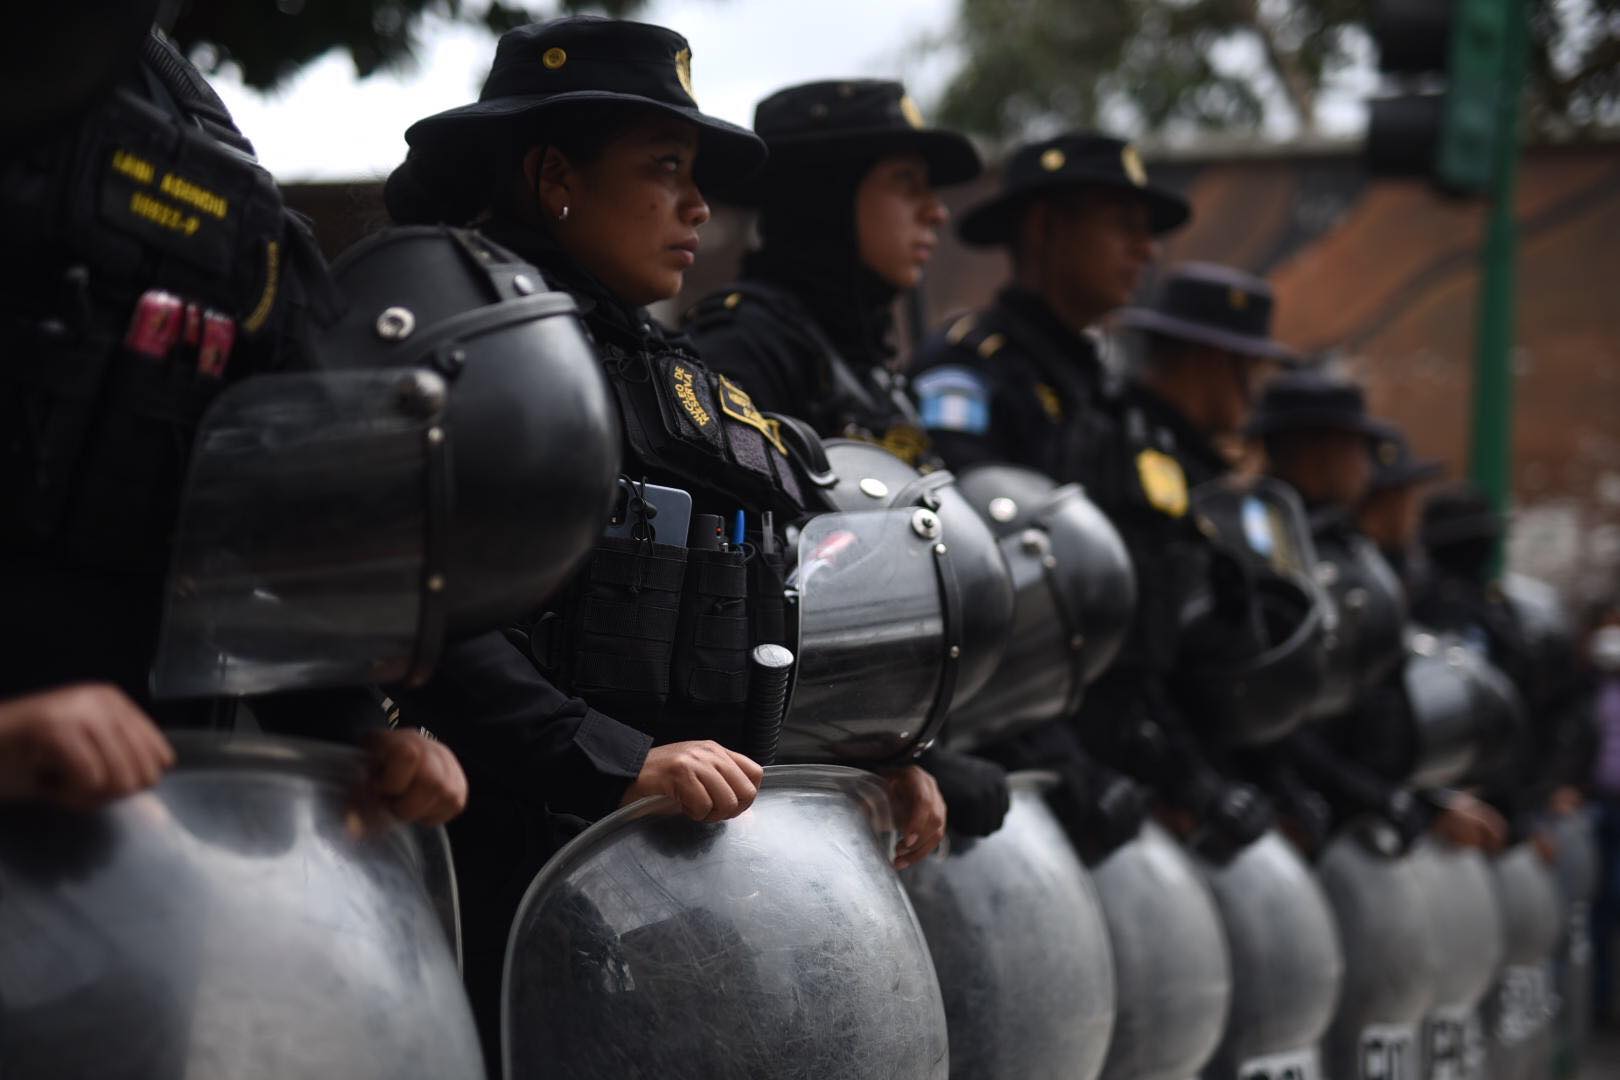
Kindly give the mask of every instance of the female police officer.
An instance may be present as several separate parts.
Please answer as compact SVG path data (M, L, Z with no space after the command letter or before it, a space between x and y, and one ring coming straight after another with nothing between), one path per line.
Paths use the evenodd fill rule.
M632 536L603 538L569 594L524 630L521 652L496 635L447 653L432 684L404 699L405 715L438 731L462 754L480 794L453 838L466 901L466 981L493 1061L502 963L507 928L525 885L556 844L557 814L590 819L649 794L668 794L691 818L717 822L748 809L762 776L759 765L729 748L740 745L750 644L781 640L781 570L760 554L767 515L784 526L811 505L810 489L779 435L737 385L713 378L686 341L665 333L641 307L675 295L698 250L698 230L710 216L699 182L741 178L762 163L765 148L752 133L701 114L690 93L690 50L679 34L643 24L579 17L519 28L503 36L479 102L422 120L406 132L412 153L387 183L389 212L402 222L479 222L484 235L524 256L580 302L619 405L626 438L626 501ZM932 779L914 765L889 774L903 824L897 862L904 866L928 853L943 834L944 808ZM646 483L688 491L693 514L745 519L747 541L734 547L657 529Z

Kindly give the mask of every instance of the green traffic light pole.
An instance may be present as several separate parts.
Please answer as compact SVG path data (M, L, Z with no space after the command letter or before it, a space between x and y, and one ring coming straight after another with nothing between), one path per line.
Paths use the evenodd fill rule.
M1500 513L1505 510L1511 497L1513 436L1513 356L1515 325L1515 268L1518 244L1515 201L1520 150L1519 128L1529 25L1524 0L1500 0L1506 13L1503 69L1496 96L1497 122L1486 237L1482 257L1482 274L1477 329L1470 464L1471 477Z

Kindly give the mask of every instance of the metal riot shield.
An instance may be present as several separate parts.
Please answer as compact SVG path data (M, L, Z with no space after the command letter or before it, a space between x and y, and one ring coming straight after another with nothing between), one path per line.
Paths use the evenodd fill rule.
M645 799L598 822L560 851L532 881L510 932L504 984L503 1041L506 1079L656 1077L666 1080L775 1080L843 1076L944 1079L948 1074L948 1039L940 990L921 928L890 861L895 838L886 789L876 776L839 766L772 766L751 809L729 821L703 825L679 815L665 798Z
M1481 1012L1487 1035L1489 1075L1495 1080L1547 1080L1553 1065L1553 1023L1557 1010L1553 963L1562 925L1561 900L1555 879L1530 842L1522 842L1497 858L1493 863L1497 900L1503 919L1503 964Z
M1149 822L1138 836L1089 868L1107 921L1114 962L1116 998L1114 1031L1101 1074L1102 1080L1183 1080L1198 1075L1220 1042L1231 1003L1233 969L1215 900L1191 859L1161 827Z
M1433 1005L1424 1021L1421 1038L1421 1076L1427 1080L1482 1080L1485 1075L1485 1040L1478 1007L1494 981L1502 955L1502 920L1489 863L1479 851L1425 838L1415 846L1410 856L1419 880L1431 946L1435 957Z
M798 560L788 584L797 597L798 635L796 683L781 738L778 760L880 762L902 758L930 742L942 721L955 669L950 650L959 650L959 594L953 593L946 541L934 512L920 508L822 514L806 522L799 537Z
M1004 465L979 465L962 471L957 487L994 531L1013 582L1014 617L1001 662L985 687L951 714L951 744L967 748L1002 739L1029 727L1076 711L1086 685L1102 672L1116 655L1135 609L1135 580L1132 562L1117 531L1076 484L1060 486L1033 470Z
M1337 1080L1415 1080L1420 1066L1420 1025L1435 1001L1437 963L1425 901L1424 880L1410 857L1383 855L1384 846L1368 833L1388 827L1379 821L1350 821L1318 859L1318 875L1334 913L1345 961L1339 1004L1322 1044L1327 1072Z
M1221 628L1195 636L1232 643L1220 656L1189 656L1180 665L1175 679L1180 687L1207 710L1207 721L1222 741L1235 745L1255 745L1274 741L1294 729L1316 703L1324 686L1327 641L1332 633L1333 610L1309 575L1316 555L1298 496L1285 486L1263 477L1237 485L1223 480L1204 484L1191 495L1199 529L1225 554L1247 568L1250 599L1247 624L1234 633ZM1182 617L1190 639L1200 625L1217 623L1213 590L1195 600Z
M1107 930L1089 877L1043 797L1055 779L1043 773L1014 773L1009 779L1012 804L1002 828L985 839L949 838L946 848L901 875L927 937L944 1000L950 1038L951 1076L960 1080L994 1080L1005 1077L1087 1080L1098 1075L1115 1013L1115 993Z
M1557 989L1561 1005L1559 1016L1559 1051L1561 1062L1573 1074L1589 1040L1592 1012L1593 952L1589 921L1591 905L1597 897L1601 862L1594 835L1594 826L1584 809L1556 816L1547 825L1557 846L1556 874L1563 903L1564 920L1556 961Z
M1207 1080L1321 1080L1320 1041L1335 1013L1344 963L1333 914L1319 883L1291 845L1273 830L1222 865L1199 861L1220 912L1231 956L1233 983L1229 1019L1220 1045L1202 1076Z
M418 844L423 835L354 802L355 783L365 776L364 758L353 750L291 740L175 732L178 763L155 788L85 815L32 804L0 807L0 1056L6 1075L33 1078L226 1076L248 1080L343 1078L479 1080L486 1074L449 940L423 879L432 863Z

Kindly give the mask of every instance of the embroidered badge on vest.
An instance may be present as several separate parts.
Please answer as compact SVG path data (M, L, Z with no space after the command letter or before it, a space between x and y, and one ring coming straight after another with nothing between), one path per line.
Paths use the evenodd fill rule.
M1065 417L1061 399L1056 390L1048 384L1038 382L1035 386L1036 395L1043 409L1051 420L1055 423L1061 423Z
M747 392L724 376L718 376L718 396L721 409L729 416L756 429L782 454L786 457L787 451L780 435L780 426L778 422L764 417L755 406Z
M711 433L718 427L718 421L704 406L695 387L696 375L692 368L679 362L669 365L670 376L675 396L688 416L697 427L706 433Z
M1186 513L1189 505L1187 481L1183 469L1176 459L1161 451L1149 448L1141 451L1137 456L1137 467L1140 483L1150 505L1171 517L1181 517Z

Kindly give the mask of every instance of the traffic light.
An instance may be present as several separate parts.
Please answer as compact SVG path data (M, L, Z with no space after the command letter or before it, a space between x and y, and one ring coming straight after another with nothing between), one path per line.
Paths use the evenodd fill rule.
M1375 173L1430 176L1442 189L1459 194L1480 194L1492 189L1502 155L1516 147L1528 17L1527 0L1381 0L1374 4L1371 26L1388 92L1371 100L1367 150L1368 165Z

